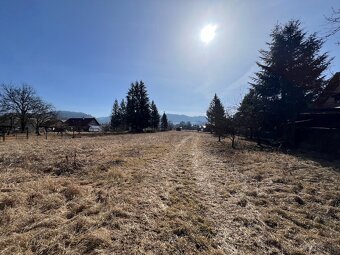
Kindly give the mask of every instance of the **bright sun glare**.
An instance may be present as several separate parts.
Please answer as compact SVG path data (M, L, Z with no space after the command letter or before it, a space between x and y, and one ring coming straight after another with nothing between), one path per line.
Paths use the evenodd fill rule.
M200 36L201 41L207 44L212 41L215 37L215 33L217 28L217 25L209 24L210 25L206 25L201 31Z

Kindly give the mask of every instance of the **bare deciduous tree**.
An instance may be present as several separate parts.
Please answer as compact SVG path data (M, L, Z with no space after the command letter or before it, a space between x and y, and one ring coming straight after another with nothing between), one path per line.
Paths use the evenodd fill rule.
M330 28L326 35L326 37L330 37L333 36L340 31L340 8L338 9L336 9L332 8L332 12L330 16L327 16L325 17L330 26ZM340 45L340 43L338 40L337 44Z
M45 102L39 98L38 99L33 110L32 115L33 124L36 130L36 134L40 136L39 128L56 119L56 114L53 105L50 104Z
M44 102L41 98L38 97L33 87L25 83L20 86L15 86L11 84L2 84L0 89L0 114L10 114L15 116L19 119L20 123L20 128L23 133L27 126L27 124L30 118L33 118L35 125L37 128L53 116L53 106Z
M16 87L12 85L2 84L1 88L0 97L0 108L2 113L8 113L17 115L20 121L20 128L23 133L26 128L30 113L32 112L37 102L37 96L35 90L29 84L24 84L20 87Z

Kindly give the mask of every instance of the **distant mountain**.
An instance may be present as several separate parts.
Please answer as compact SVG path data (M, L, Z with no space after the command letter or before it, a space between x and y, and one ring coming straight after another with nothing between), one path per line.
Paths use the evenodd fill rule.
M186 122L190 121L191 123L192 124L201 125L206 123L206 117L204 116L191 116L175 114L167 114L168 120L172 122L174 124L178 124L182 121ZM96 118L100 124L106 124L110 122L110 116L106 117L100 117Z
M191 122L191 124L201 125L206 123L206 117L204 116L191 116L175 114L169 114L171 113L167 114L168 120L172 122L174 124L178 124L183 121L186 122Z
M57 118L61 120L65 120L71 118L90 118L94 116L84 113L80 112L64 111L57 111Z
M106 124L110 123L110 121L111 117L109 116L107 117L100 117L96 118L99 123L102 124Z

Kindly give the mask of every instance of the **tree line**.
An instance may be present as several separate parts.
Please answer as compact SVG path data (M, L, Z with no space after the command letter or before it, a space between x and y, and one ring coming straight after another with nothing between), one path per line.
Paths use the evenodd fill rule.
M126 99L122 99L120 103L117 99L115 99L112 110L110 125L112 131L124 131L128 130L134 132L141 132L148 128L154 131L160 130L164 131L169 129L169 125L167 116L164 112L161 117L157 107L154 101L150 101L145 83L142 81L137 81L134 83L132 83L127 93Z
M37 135L41 135L39 131L41 127L51 127L57 120L57 115L53 105L44 101L36 92L32 86L24 83L20 86L16 86L12 84L2 84L0 87L0 120L3 130L10 131L16 130L18 126L21 132L25 132L30 124L33 126ZM164 131L169 129L169 124L166 113L161 116L154 101L150 102L146 87L143 81L132 83L125 99L120 102L116 99L113 105L110 126L112 131L121 131L142 132L148 128L153 131L161 130Z
M328 53L321 52L325 40L318 37L316 33L309 34L301 28L301 22L298 20L292 20L285 24L280 24L275 26L270 35L270 40L267 44L269 49L259 51L260 55L260 60L256 63L259 69L254 75L250 83L250 88L248 93L244 97L235 114L228 114L225 110L216 93L207 112L208 127L220 137L226 134L234 140L236 132L241 133L247 133L251 136L261 137L264 132L270 133L272 137L283 142L287 142L289 134L289 127L295 120L300 113L310 109L327 84L327 80L325 77L325 72L328 68L332 60Z

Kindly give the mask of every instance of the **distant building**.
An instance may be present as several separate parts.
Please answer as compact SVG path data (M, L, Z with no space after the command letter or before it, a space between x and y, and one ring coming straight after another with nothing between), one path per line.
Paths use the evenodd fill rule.
M340 108L340 72L337 72L331 79L328 84L327 86L319 97L316 101L315 106L317 109L336 108Z
M60 120L56 119L53 119L43 124L45 125L41 126L46 130L50 132L65 132L66 130L66 126L65 121Z
M90 125L89 130L89 132L101 132L102 130L101 126L95 125Z
M10 115L3 115L1 116L0 117L0 129L1 133L5 132L9 132L9 131L14 129L14 128L17 123L16 119L14 118Z
M6 132L8 133L13 132L20 131L20 120L15 113L5 113L7 114L0 115L0 132ZM30 132L32 128L32 124L31 126L29 120L26 127L30 129L29 130Z
M94 118L71 118L66 120L65 124L72 130L79 132L83 131L88 132L97 132L101 131L101 127L98 121Z

